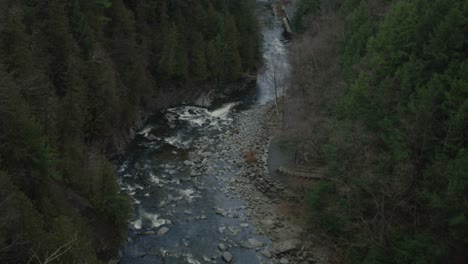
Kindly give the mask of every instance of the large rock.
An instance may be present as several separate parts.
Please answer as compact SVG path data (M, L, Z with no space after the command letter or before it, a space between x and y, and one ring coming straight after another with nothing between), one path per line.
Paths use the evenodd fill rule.
M250 238L249 240L248 238L248 243L254 247L255 248L260 247L264 244L263 243L259 241L254 238Z
M299 246L300 242L300 240L296 239L288 239L290 240L285 240L278 242L273 243L272 252L275 254L279 254L287 252L295 249Z

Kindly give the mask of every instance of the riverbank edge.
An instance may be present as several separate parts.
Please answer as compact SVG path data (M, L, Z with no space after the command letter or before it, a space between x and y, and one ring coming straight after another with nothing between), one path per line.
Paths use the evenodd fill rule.
M247 129L250 136L245 138L244 146L250 146L243 151L255 153L255 162L245 161L240 174L242 184L235 186L248 207L254 212L252 216L252 223L259 233L270 238L272 242L269 252L278 260L289 261L288 263L329 263L329 250L316 241L317 237L309 232L305 217L306 212L298 212L304 204L304 198L291 185L287 183L290 179L284 181L272 176L272 172L268 168L269 147L272 141L281 135L281 117L276 114L275 104L271 102L262 106L257 106L249 110L237 114L237 125L248 124L258 124L257 130L239 126L240 130ZM244 183L250 182L249 187ZM244 119L250 119L247 123ZM290 208L296 206L298 208Z

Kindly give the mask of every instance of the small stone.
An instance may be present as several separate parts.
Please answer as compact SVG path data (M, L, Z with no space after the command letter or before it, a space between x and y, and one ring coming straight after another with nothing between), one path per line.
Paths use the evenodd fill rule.
M218 249L222 251L224 251L228 248L227 247L224 243L220 243L219 245L218 243Z
M231 226L228 227L228 228L231 233L235 236L239 233L240 230L237 229Z
M270 219L266 219L268 220L260 220L260 224L264 226L269 229L272 229L275 223L275 221Z
M165 227L163 227L160 229L159 230L157 234L160 236L161 236L167 233L168 231L169 233L169 228Z
M270 258L272 257L271 252L267 249L265 249L261 251L262 255L266 257L266 258Z
M281 258L280 260L280 264L287 264L290 262L285 258Z
M240 226L244 228L250 227L249 226L249 224L247 223L241 223Z
M227 263L231 263L231 262L233 258L232 254L226 251L222 253L222 259Z
M170 193L167 197L167 203L170 203L174 201L174 198Z

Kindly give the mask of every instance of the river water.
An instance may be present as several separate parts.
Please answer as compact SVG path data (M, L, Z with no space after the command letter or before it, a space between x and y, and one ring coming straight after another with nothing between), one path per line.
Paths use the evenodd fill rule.
M226 138L236 125L234 116L244 107L236 107L249 99L242 102L229 102L214 110L191 106L181 106L168 109L151 117L145 126L130 145L123 163L118 170L122 190L131 196L134 204L133 217L129 224L129 237L122 249L122 258L120 263L171 263L225 263L222 256L223 252L225 258L233 257L232 263L276 263L260 252L271 243L269 238L259 235L250 221L250 213L242 197L226 187L226 182L235 181L241 166L231 157L240 156L238 152L222 146ZM284 72L287 67L287 53L282 37L282 26L275 21L269 0L257 0L256 14L262 27L264 39L264 48L263 52L266 68L258 75L256 99L249 107L264 104L274 99L275 93L271 87L269 78L276 75L271 72Z

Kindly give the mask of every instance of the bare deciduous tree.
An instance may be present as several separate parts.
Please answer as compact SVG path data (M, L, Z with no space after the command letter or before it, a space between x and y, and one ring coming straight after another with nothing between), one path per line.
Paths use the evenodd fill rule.
M52 263L58 259L69 251L76 245L78 241L78 237L76 233L75 236L70 240L64 244L60 246L54 251L52 253L48 253L41 259L38 254L36 250L31 250L30 253L30 258L27 263L33 263L33 261L36 261L36 263L41 264L48 264Z
M288 90L288 101L285 112L285 121L288 128L287 133L298 141L298 151L304 155L308 152L313 159L321 159L323 155L321 148L321 139L325 136L327 129L330 125L330 118L334 116L335 107L339 93L343 90L344 82L341 78L340 69L338 58L339 45L343 37L343 22L337 16L330 15L326 17L316 17L307 21L310 26L308 31L295 40L291 50L291 66L294 70L291 74L291 84Z
M289 65L285 58L285 55L279 54L275 54L268 62L267 68L264 73L261 77L262 81L266 84L268 89L273 93L275 101L275 107L278 118L282 118L284 109L284 105L286 101L286 90L289 82L290 70Z

